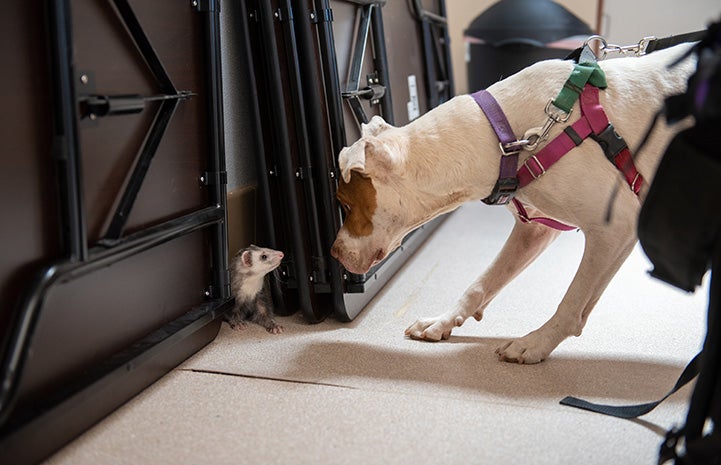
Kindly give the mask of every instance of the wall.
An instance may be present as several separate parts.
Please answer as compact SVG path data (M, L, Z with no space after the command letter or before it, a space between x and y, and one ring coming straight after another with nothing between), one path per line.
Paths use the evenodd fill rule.
M601 34L605 36L609 42L621 45L629 45L637 43L642 37L654 35L660 37L703 29L707 26L709 21L718 20L721 14L721 6L717 0L687 0L683 2L676 0L637 0L632 2L627 0L556 0L562 5L585 22L593 29L597 29L599 1L603 9L601 17ZM463 33L473 19L493 4L495 0L446 0L456 90L457 94L468 93Z
M604 10L602 32L609 41L621 45L634 44L647 35L661 37L704 29L710 21L719 19L721 15L721 3L717 0L689 0L681 2L677 0L647 0L631 2L624 0L604 0Z
M465 44L463 38L465 30L476 17L496 2L495 0L446 0L449 30L452 52L452 56L456 94L467 93L478 89L468 89L467 82L467 74L465 56ZM561 0L556 1L589 25L592 29L596 28L598 6L596 1L580 0Z

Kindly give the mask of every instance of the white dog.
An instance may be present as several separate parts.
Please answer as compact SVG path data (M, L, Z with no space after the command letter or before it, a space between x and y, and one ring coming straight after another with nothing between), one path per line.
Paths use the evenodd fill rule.
M392 127L376 116L362 128L362 138L339 153L339 165L343 179L336 195L347 214L331 252L350 272L364 273L398 247L404 236L422 224L467 202L487 198L498 179L500 161L499 142L486 117L472 97L464 94L450 100L403 127ZM636 243L637 216L660 158L673 133L664 123L658 125L635 164L645 181L638 197L624 183L615 200L611 222L606 221L608 202L622 175L609 161L595 141L588 139L572 150L542 176L517 192L517 196L531 216L547 217L579 228L585 236L584 255L574 278L553 316L543 326L520 338L506 341L496 351L501 360L535 364L545 359L567 336L580 335L591 310ZM599 99L610 121L632 149L638 146L655 112L660 109L666 96L683 92L695 65L692 58L669 70L667 66L688 49L687 44L644 56L612 59L601 62L608 84ZM455 308L436 317L419 319L405 331L413 339L436 341L449 338L453 328L461 325L471 316L480 321L487 306L500 290L526 267L561 233L538 223L522 223L518 218L508 240L491 266L467 290ZM574 67L571 61L551 60L540 62L488 88L505 113L515 134L521 138L527 129L539 126L547 119L543 109L548 101L556 96ZM581 113L575 108L567 124L555 124L549 136L550 141ZM518 166L534 153L522 150Z

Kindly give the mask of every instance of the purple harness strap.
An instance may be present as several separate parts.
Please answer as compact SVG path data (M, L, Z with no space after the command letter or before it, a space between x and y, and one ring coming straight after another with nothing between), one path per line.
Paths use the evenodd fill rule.
M487 90L481 90L471 95L486 116L498 139L501 155L499 178L490 196L481 200L486 204L497 205L503 205L512 200L518 212L519 219L524 223L536 222L558 230L565 231L576 229L576 227L566 225L551 218L539 217L530 218L520 201L514 198L519 183L517 175L518 163L518 154L522 149L522 145L515 135L507 119L500 106L492 95Z
M513 197L518 186L517 174L518 162L518 153L522 149L507 119L500 106L492 95L487 90L481 90L471 95L474 99L486 116L498 138L501 154L499 178L490 195L482 200L485 204L498 205L507 204Z
M481 90L471 95L480 107L486 116L495 132L501 144L505 145L518 141L504 113L495 99L487 90Z

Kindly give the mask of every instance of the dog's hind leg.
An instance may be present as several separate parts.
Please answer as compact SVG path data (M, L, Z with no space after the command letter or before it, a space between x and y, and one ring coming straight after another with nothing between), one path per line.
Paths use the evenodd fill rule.
M586 239L583 257L575 276L559 306L555 314L541 327L520 338L508 341L495 350L501 360L520 363L537 363L545 359L563 340L572 335L579 336L592 309L611 280L633 249L636 239L634 221L614 226L609 226L585 233Z
M413 339L432 341L438 341L449 337L453 328L462 325L471 315L477 320L481 319L485 308L504 286L514 278L539 256L558 236L560 231L535 223L524 224L516 218L516 222L506 242L496 258L484 274L471 284L453 310L436 317L419 319L405 330L405 335Z

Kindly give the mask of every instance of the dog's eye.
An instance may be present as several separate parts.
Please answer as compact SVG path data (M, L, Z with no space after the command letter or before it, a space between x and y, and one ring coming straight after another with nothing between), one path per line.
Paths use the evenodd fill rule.
M351 207L347 204L345 203L341 203L341 206L346 213L349 213L351 211Z

